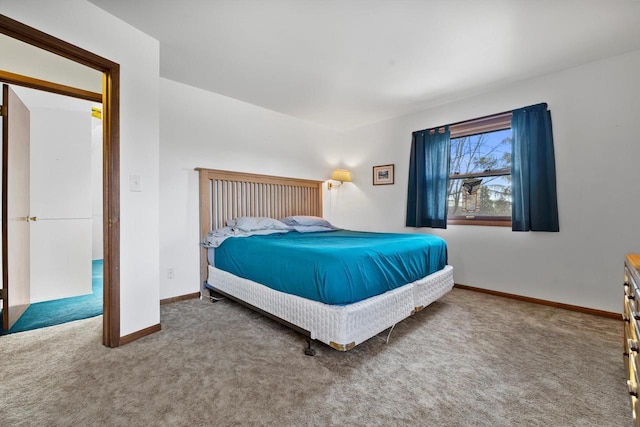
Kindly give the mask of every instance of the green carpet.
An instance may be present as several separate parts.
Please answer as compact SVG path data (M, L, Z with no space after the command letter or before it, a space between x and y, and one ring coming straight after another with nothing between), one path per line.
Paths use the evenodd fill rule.
M60 324L101 315L103 311L103 260L94 260L92 263L92 293L90 294L31 304L25 312L9 331L3 331L0 327L0 335L3 335L31 330Z

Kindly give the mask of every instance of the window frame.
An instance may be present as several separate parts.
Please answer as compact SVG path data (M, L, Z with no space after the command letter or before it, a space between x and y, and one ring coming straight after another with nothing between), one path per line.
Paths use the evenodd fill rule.
M511 129L511 119L512 113L509 111L466 121L456 123L449 126L450 132L450 140L454 139L486 133L502 130ZM447 225L466 225L491 226L512 227L512 222L511 217L503 216L477 216L470 218L464 215L457 215L453 216L447 215ZM474 173L458 174L449 174L449 179L461 179L478 177L511 175L511 168Z

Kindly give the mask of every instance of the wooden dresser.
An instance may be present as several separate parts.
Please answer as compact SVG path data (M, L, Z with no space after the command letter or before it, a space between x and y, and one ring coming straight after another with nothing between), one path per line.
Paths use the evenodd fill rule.
M638 398L638 393L640 389L640 274L640 255L636 254L628 254L625 259L624 278L624 293L623 312L622 316L624 321L623 344L624 348L623 355L627 376L627 381L633 414L633 426L640 427L640 401Z

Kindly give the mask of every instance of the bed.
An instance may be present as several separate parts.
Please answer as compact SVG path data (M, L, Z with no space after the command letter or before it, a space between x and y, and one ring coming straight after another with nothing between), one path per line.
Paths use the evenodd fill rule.
M417 234L369 233L346 230L322 230L312 233L278 230L265 235L230 238L216 249L203 247L201 257L201 283L213 295L222 295L262 313L296 330L309 338L308 355L312 340L320 341L339 351L346 351L391 327L440 298L453 288L453 268L446 264L446 243L434 236ZM212 231L222 229L240 219L255 218L294 219L288 226L296 225L295 219L322 218L322 181L307 180L198 168L200 179L200 208L201 242L207 241ZM246 272L254 259L260 259L263 268L255 272ZM364 258L357 258L354 247L360 247L368 255ZM416 246L416 253L399 251L407 246ZM341 282L337 291L332 291L329 285ZM371 240L383 241L381 245L371 247ZM305 271L314 271L308 279L304 277ZM290 252L284 256L282 252L286 246ZM295 277L294 283L283 281Z

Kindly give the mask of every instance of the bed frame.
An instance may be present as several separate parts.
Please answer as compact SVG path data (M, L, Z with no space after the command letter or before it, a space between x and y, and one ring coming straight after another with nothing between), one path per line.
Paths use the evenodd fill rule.
M323 216L322 201L322 181L309 180L199 168L195 168L199 173L200 201L200 242L206 237L209 231L226 225L227 220L234 219L241 216L262 216L274 218L280 218L293 215L302 215ZM208 274L207 250L203 248L201 254L201 284L206 282Z
M308 347L304 354L313 355L312 340L319 340L340 351L345 351L387 329L439 298L453 287L453 270L451 266L415 282L357 303L345 306L331 306L273 290L261 284L240 278L209 265L206 248L201 249L201 286L215 285L215 292L248 307L292 328L308 337ZM242 216L262 216L277 218L294 215L310 215L322 217L322 181L310 180L198 168L200 180L200 237L202 242L210 230L225 226L227 221ZM275 304L264 304L266 300L275 301ZM295 312L288 311L287 307L295 307Z

